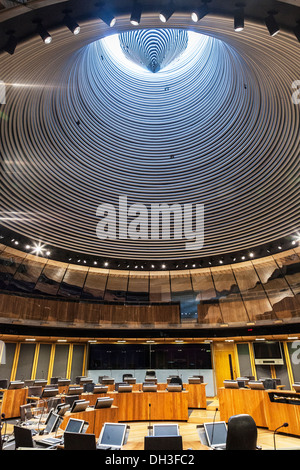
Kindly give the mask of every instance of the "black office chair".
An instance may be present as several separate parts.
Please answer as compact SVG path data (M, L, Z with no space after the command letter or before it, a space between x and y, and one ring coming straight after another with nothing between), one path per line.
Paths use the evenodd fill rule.
M179 450L183 450L182 437L183 436L145 436L144 439L144 450L156 450L160 451Z
M254 420L250 415L246 414L240 414L231 416L228 421L227 431L226 450L258 450L259 448L257 445L257 428L256 424Z
M64 450L96 450L96 439L95 434L87 434L68 432L64 432Z
M31 430L25 427L15 425L14 428L15 448L16 449L21 448L19 447L28 448L33 448L34 444Z

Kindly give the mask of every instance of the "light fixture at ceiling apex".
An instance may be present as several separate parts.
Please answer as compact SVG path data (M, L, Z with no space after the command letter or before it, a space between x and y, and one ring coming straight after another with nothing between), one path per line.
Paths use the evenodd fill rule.
M142 11L142 9L141 5L137 2L135 2L133 6L132 12L131 14L130 23L135 26L136 26L140 23Z
M51 36L46 29L41 23L38 23L37 27L37 31L39 35L40 35L42 39L45 44L49 44L52 42L52 38Z
M271 36L275 36L279 31L280 30L278 25L272 13L269 16L265 18L265 23L269 32L269 33Z
M244 12L243 8L240 8L234 11L234 30L237 32L242 31L244 28Z
M209 11L207 6L206 4L202 6L197 8L191 13L191 17L192 21L196 22L200 21L203 17L207 15Z
M69 16L66 16L64 19L64 23L67 28L75 35L78 35L80 31L80 27L74 19Z
M169 20L175 11L175 6L174 8L173 2L171 2L160 12L159 17L162 22L165 23Z
M107 26L112 27L115 25L116 21L116 19L112 12L107 9L101 9L98 16Z

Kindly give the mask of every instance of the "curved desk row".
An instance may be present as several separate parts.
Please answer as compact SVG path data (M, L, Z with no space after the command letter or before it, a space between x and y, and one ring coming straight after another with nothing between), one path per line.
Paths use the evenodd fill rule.
M273 431L287 421L288 427L280 429L280 432L300 436L300 393L278 390L252 390L247 388L235 389L220 388L218 391L220 414L220 419L228 422L229 417L233 415L246 413L252 416L258 427L264 427Z

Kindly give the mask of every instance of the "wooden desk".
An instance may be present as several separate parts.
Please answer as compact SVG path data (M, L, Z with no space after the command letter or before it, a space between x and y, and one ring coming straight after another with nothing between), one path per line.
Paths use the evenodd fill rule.
M5 419L15 418L20 417L20 406L26 404L28 393L28 387L18 389L8 389L0 390L3 392L3 396L1 409L1 413L5 413Z
M114 403L119 409L119 421L148 421L150 416L150 420L167 421L165 420L188 421L188 392L169 392L165 391L147 392L134 391L132 392L110 392L106 394L114 399Z
M266 411L268 430L273 431L286 422L288 423L288 427L284 427L280 429L280 432L300 436L300 393L296 393L291 391L275 390L269 390L265 392L266 394Z
M119 412L118 407L114 406L107 408L96 409L92 408L88 408L83 412L73 413L67 412L64 416L63 422L60 426L60 429L65 430L66 427L70 418L79 419L85 420L89 425L86 432L95 434L98 439L102 428L105 422L118 422L119 418L118 414Z
M268 427L266 408L266 390L261 390L241 389L231 389L222 387L218 389L218 393L220 413L220 420L228 422L229 417L238 414L248 414L252 416L258 427Z

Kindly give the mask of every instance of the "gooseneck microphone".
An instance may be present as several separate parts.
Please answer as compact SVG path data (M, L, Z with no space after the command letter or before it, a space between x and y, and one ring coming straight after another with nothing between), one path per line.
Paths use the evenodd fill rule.
M218 410L218 408L216 408L215 411L213 421L212 431L211 438L211 445L213 445L213 442L214 428L216 416L216 414Z
M283 427L288 427L288 423L286 422L284 423L280 426L274 430L273 436L274 444L274 450L276 450L275 436L278 430L282 428Z

